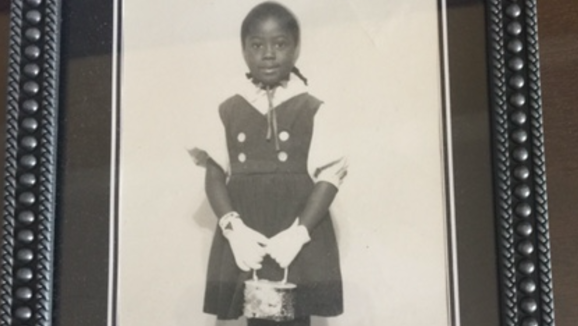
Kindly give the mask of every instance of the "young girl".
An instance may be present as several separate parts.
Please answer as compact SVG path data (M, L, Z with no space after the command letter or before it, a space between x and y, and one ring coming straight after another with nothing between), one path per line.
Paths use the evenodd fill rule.
M342 286L336 237L328 210L347 171L346 161L331 142L334 137L326 132L332 126L324 126L322 102L306 92L307 81L295 66L300 51L300 28L294 15L282 5L267 1L252 9L242 23L241 32L242 52L249 70L247 89L231 97L220 105L219 112L224 128L224 154L221 158L218 150L210 151L194 150L191 155L206 168L205 188L211 207L219 219L210 254L205 295L204 312L217 315L218 319L236 319L242 315L244 281L252 277L252 271L256 270L260 279L283 280L284 268L288 268L288 281L297 285L295 300L295 320L283 323L249 318L248 325L310 325L310 316L336 316L343 312Z

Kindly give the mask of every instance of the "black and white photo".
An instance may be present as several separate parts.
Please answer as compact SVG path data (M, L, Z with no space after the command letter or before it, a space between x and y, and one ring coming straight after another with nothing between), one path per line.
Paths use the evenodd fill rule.
M375 325L387 321L402 325L424 324L449 325L451 288L449 228L450 208L445 205L450 190L444 188L443 66L439 3L433 0L398 2L355 1L346 3L300 1L280 3L213 1L176 1L172 7L157 3L123 2L120 101L118 220L118 323L152 325L163 321L180 326L199 322L212 326L219 320L243 324L244 282L253 278L252 269L265 280L282 281L284 266L288 271L288 284L295 284L295 318L313 318L312 325ZM158 16L171 17L170 21L157 20L150 34L141 31ZM421 299L416 301L415 290L419 289Z

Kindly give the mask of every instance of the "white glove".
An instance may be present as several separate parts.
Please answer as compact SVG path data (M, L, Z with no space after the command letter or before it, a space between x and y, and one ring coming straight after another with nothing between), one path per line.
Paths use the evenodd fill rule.
M288 267L298 254L304 245L310 241L310 237L308 231L305 226L298 224L299 220L298 217L290 227L271 238L266 248L267 253L283 268Z
M223 234L228 240L234 256L237 266L244 271L257 270L262 267L261 263L266 253L265 247L268 243L269 239L260 233L246 226L241 219L238 214L233 212L227 214L220 219L219 224L223 232Z

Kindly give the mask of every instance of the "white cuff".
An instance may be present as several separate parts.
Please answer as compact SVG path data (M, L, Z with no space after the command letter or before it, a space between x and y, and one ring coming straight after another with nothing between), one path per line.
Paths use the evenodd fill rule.
M187 150L189 154L193 160L196 165L199 166L205 167L207 162L207 161L210 157L206 151L195 147L195 148L188 150Z
M224 236L226 237L233 231L239 227L243 223L238 213L234 211L233 211L224 215L219 219L218 224Z
M315 176L315 182L324 181L333 184L338 190L347 174L348 168L347 158L341 158L323 167L317 169Z

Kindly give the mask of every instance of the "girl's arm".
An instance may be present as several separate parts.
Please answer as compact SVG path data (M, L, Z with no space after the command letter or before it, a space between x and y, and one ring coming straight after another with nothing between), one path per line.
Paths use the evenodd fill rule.
M233 209L226 185L226 173L216 161L204 150L195 147L187 151L197 166L204 167L206 171L205 176L205 190L210 204L215 214L219 218L233 211Z
M300 216L289 228L279 233L271 239L267 247L267 253L283 268L288 267L305 244L310 241L310 233L325 216L338 190L334 184L324 181L318 181L315 185Z
M336 123L325 116L319 119L320 111L315 116L315 127L311 144L309 161L308 163L311 176L315 182L313 189L307 199L304 208L290 227L271 238L267 250L269 255L278 262L281 267L288 267L304 245L310 241L310 235L321 221L325 218L343 180L347 174L348 164L340 145L339 136L339 130L335 130Z
M261 262L266 253L263 246L267 244L268 239L261 234L250 228L245 225L239 215L234 210L226 185L226 174L220 166L213 160L209 158L206 164L206 168L205 187L208 199L214 212L219 218L219 227L228 241L237 265L242 271L256 270L262 267Z
M224 171L213 159L209 158L206 164L205 187L207 196L210 204L217 217L221 217L233 211L234 211L226 185L226 174Z
M318 181L315 185L302 212L299 217L299 224L305 226L309 234L313 230L326 215L330 206L334 199L339 189L332 183L324 181Z
M326 215L347 173L348 167L345 150L343 146L344 141L341 137L341 130L335 127L342 123L340 120L335 121L335 115L330 115L331 111L323 109L319 109L315 116L313 134L312 136L308 166L311 176L315 182L314 188L308 198L304 209L299 216L299 224L305 226L310 234L319 223Z

